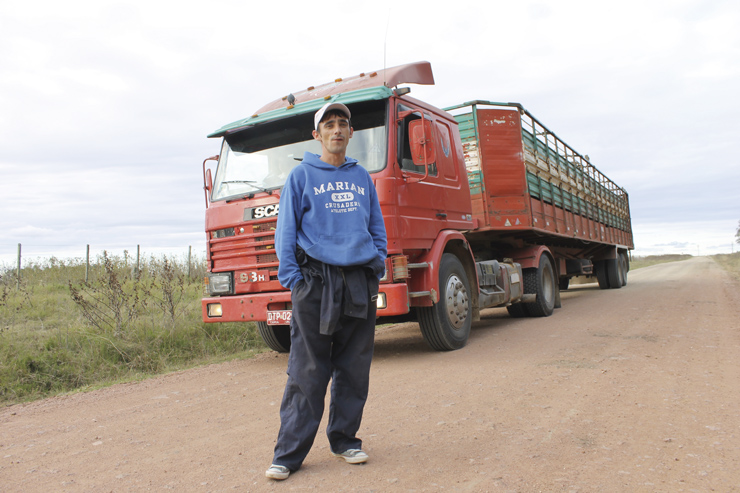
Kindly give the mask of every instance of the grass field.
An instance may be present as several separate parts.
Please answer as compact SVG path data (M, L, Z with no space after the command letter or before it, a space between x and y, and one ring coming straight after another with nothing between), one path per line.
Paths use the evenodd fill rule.
M662 255L658 256L636 257L631 260L630 265L630 269L636 269L662 263L686 260L693 257L690 255ZM710 257L730 274L735 279L740 280L740 252L730 254L718 254Z
M712 257L715 261L732 275L736 280L740 280L740 252L730 254L723 254L715 255Z
M137 273L128 257L106 257L100 258L91 266L88 285L84 283L86 267L82 261L61 261L53 258L46 263L30 265L22 269L20 285L14 272L5 272L0 278L0 404L16 403L79 389L91 388L229 359L246 357L266 349L253 324L229 323L205 324L201 322L200 298L203 292L203 264L191 270L191 277L187 276L186 264L175 259L151 258L141 264Z
M136 270L126 253L121 257L100 256L90 268L89 283L85 283L84 261L51 259L41 264L31 264L22 269L20 284L14 271L0 272L0 405L8 405L62 393L92 388L235 358L246 358L267 350L252 323L202 324L200 302L203 290L204 261L188 270L187 262L165 257L148 259ZM740 281L740 253L714 256L715 261ZM630 269L691 258L687 255L633 258Z
M678 254L673 254L669 255L663 255L655 256L657 255L642 257L633 257L630 263L630 269L637 269L663 263L686 260L692 258L692 255Z

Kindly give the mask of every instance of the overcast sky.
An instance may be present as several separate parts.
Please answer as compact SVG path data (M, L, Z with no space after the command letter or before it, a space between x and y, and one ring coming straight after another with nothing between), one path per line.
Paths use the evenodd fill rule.
M423 60L432 62L436 86L412 86L412 96L442 107L477 99L518 102L629 193L636 254L684 253L697 254L730 253L740 214L740 5L737 1L690 0L601 2L589 1L460 1L435 4L414 0L370 2L216 1L207 2L42 0L34 2L0 2L0 264L13 266L20 242L25 261L50 257L83 257L88 243L94 255L106 249L119 255L140 245L144 254L205 252L202 160L219 152L219 141L205 136L225 124L250 115L266 102L313 85L390 66Z

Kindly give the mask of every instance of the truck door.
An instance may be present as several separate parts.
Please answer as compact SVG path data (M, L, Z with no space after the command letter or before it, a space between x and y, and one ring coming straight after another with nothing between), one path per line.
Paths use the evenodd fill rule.
M461 146L456 124L422 109L399 103L397 107L397 165L402 177L398 200L402 249L429 249L440 231L446 229L471 229L472 208ZM415 143L418 151L419 132L423 133L426 140L427 152L431 162L424 164L415 164L413 157ZM427 121L426 125L421 124L422 119Z

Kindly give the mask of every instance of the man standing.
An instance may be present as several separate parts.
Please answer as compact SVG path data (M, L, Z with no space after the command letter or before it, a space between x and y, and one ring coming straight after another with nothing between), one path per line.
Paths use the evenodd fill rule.
M287 371L288 377L280 411L281 423L272 465L266 472L267 477L281 481L300 468L314 441L323 413L327 384L332 380L330 411L327 432L332 454L354 464L367 462L369 456L361 450L362 441L356 437L368 393L370 365L373 353L378 285L384 271L387 248L387 237L375 188L369 173L353 159L346 157L347 146L353 134L350 110L342 103L328 103L315 114L313 137L321 143L322 155L306 153L301 164L292 170L281 193L279 215L275 239L276 252L280 261L278 276L281 285L292 290L291 346Z

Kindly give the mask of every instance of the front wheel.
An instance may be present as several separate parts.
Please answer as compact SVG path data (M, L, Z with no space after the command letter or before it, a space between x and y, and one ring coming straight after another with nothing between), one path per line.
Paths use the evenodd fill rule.
M265 322L257 322L258 332L266 344L269 348L281 353L285 353L289 352L291 343L290 332L290 325L269 325Z
M456 350L464 346L468 339L471 327L472 313L470 296L471 290L469 281L463 266L459 259L454 254L444 253L440 262L439 275L440 297L439 302L430 307L424 307L418 308L419 322L422 334L427 343L434 349L440 351Z

